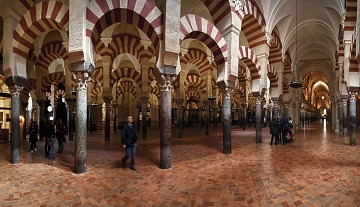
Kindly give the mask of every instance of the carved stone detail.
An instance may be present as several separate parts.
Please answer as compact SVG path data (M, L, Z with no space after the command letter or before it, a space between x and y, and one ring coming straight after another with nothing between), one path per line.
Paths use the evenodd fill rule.
M246 4L245 0L233 0L233 2L235 6L235 11L239 13L243 10Z
M89 74L86 72L73 72L73 77L75 81L75 90L78 91L82 90L86 90L87 86L87 82L89 78Z
M22 91L24 87L19 85L14 85L11 87L9 87L10 91L12 97L20 97L21 91Z
M226 87L221 90L224 100L226 98L229 98L230 100L233 90L233 89L229 87Z
M174 77L169 75L162 75L162 77L164 80L162 87L161 85L161 90L164 91L171 91L172 88L172 86L173 88L172 83L174 79Z

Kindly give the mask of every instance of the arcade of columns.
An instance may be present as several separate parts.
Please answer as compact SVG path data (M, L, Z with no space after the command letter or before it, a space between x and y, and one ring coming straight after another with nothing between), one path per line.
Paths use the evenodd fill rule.
M299 64L298 76L305 82L304 87L296 90L289 87L295 65L293 44L295 40L294 33L285 41L274 19L279 18L279 13L264 14L255 0L234 1L230 0L195 0L196 9L189 12L191 5L186 0L108 0L104 1L90 0L49 0L43 1L24 0L8 1L2 16L1 50L4 80L11 94L11 163L20 163L20 137L19 116L25 113L29 97L39 110L34 118L43 123L46 111L47 91L63 99L67 106L68 120L75 120L75 136L69 138L75 140L75 173L86 173L86 137L88 128L104 128L104 141L110 141L111 124L116 133L117 126L125 123L128 114L141 119L141 134L146 140L148 123L158 123L160 130L160 169L171 169L171 156L172 116L176 116L176 137L181 138L185 118L205 122L204 134L209 134L210 121L220 116L223 128L223 153L231 154L231 122L244 123L255 110L256 130L253 141L262 142L261 123L263 115L270 118L278 114L292 116L296 131L301 130L302 118L317 116L322 109L330 111L331 128L343 136L350 132L351 146L356 144L356 102L359 89L358 52L356 27L357 1L347 0L340 16L345 16L338 28L338 46L330 62L324 63L327 71L315 71L310 63ZM275 8L282 8L279 0Z

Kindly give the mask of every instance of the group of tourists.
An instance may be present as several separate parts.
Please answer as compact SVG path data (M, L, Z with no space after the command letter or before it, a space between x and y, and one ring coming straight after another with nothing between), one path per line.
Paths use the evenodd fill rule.
M291 118L289 118L286 116L279 117L281 116L277 117L274 117L269 125L271 137L271 140L270 145L273 145L273 142L276 146L279 143L285 145L288 143L294 142L293 141L293 135L294 133L293 128L293 124ZM275 144L274 141L274 137L275 139Z
M58 120L56 124L54 124L54 123L49 117L44 127L45 133L44 132L45 138L45 156L49 158L50 159L54 159L54 146L57 139L59 146L59 148L58 153L62 153L64 148L64 142L66 142L66 137L65 139L66 131L66 125L64 124L63 123L61 119ZM29 140L31 153L33 153L37 151L37 147L36 143L38 142L39 127L36 121L31 120L29 128L29 136L30 134Z

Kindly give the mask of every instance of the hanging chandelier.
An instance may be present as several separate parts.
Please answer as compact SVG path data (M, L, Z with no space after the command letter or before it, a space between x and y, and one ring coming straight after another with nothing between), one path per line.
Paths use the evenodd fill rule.
M295 42L295 63L294 76L292 82L291 80L289 86L295 89L302 87L303 84L301 80L298 80L298 18L297 20L298 12L298 6L297 4L298 0L296 0L295 13L295 20L296 24L295 37L296 41Z

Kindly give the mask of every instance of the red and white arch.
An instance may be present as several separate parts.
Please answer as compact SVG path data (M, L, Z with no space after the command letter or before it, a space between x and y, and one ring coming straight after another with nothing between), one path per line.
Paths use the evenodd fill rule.
M244 46L240 46L242 47L239 47L239 58L248 68L250 72L250 76L252 80L255 80L260 79L260 65L255 54L248 48Z

